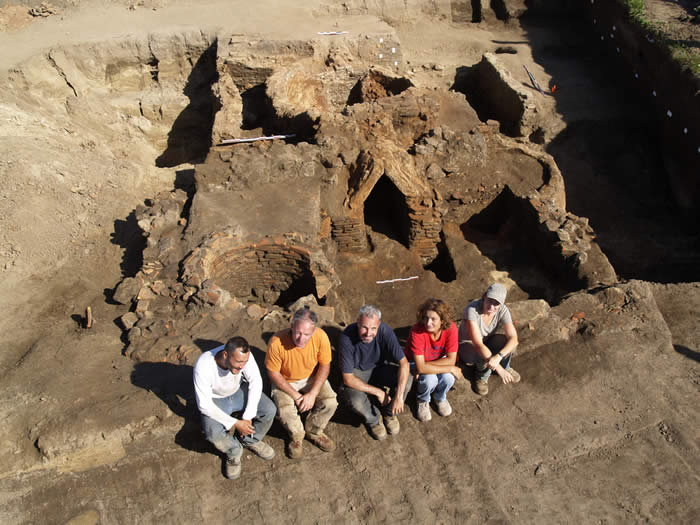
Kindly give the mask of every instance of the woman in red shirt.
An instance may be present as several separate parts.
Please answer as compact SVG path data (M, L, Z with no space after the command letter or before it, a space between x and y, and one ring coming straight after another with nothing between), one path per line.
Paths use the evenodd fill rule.
M416 324L411 328L404 352L411 365L411 370L416 378L416 392L418 403L417 417L421 421L431 420L430 404L431 396L435 403L435 409L440 416L449 416L453 411L445 395L454 384L455 380L462 377L461 369L457 366L458 338L457 328L453 321L452 310L448 304L439 299L428 299L419 307Z

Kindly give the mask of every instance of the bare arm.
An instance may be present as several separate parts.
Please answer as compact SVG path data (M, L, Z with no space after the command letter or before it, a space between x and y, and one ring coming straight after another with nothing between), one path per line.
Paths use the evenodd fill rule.
M466 321L466 339L469 339L484 361L488 361L492 354L490 349L484 344L480 331L476 322L474 321Z
M504 326L505 333L507 340L507 342L503 349L499 352L505 357L505 356L511 353L515 350L519 343L516 329L513 323L509 323Z
M391 407L393 416L404 411L404 399L406 387L410 373L410 366L406 357L404 357L399 363L399 372L396 392L393 400L391 400L392 404Z
M373 386L363 381L351 373L343 373L343 379L344 385L355 390L363 392L377 397L380 403L384 404L384 399L386 396L384 390Z
M428 374L453 373L457 377L461 377L461 371L456 365L457 352L452 352L447 354L447 356L433 361L426 362L423 355L415 355L414 360L416 368L419 374Z
M301 394L295 389L291 385L284 377L280 372L274 371L267 369L268 375L272 383L275 387L289 395L296 402L298 398L300 401Z
M330 363L324 365L320 364L318 366L315 374L313 383L309 393L313 393L314 397L316 397L320 391L324 383L327 379L329 375L330 369Z
M504 357L514 351L518 344L517 332L513 323L509 323L504 326L505 334L507 341L505 346L496 354L492 354L486 362L487 367L497 372L506 384L512 382L512 375L500 365L500 363Z
M295 401L300 412L305 412L313 408L316 398L328 376L330 371L330 363L325 365L319 364L317 367L312 385L309 391L301 395L298 403Z
M479 329L476 322L472 321L467 321L467 334L473 345L481 356L487 367L497 373L506 384L511 383L513 379L511 374L499 364L502 358L502 355L498 355L494 356L489 348L484 343Z

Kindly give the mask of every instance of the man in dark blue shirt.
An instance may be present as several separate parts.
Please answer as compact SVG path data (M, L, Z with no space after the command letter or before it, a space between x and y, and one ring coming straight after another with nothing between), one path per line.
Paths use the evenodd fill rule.
M404 402L412 383L408 362L400 345L392 329L381 321L381 311L372 305L364 305L360 310L357 322L348 326L340 336L340 364L344 385L339 394L340 400L363 418L371 436L378 440L386 439L387 433L394 435L400 431L400 425L396 415L404 410Z

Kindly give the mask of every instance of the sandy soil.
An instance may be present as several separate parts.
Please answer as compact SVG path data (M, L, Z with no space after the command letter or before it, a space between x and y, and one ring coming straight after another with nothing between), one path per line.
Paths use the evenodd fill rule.
M229 522L240 518L253 523L370 523L556 522L611 523L625 521L692 523L700 519L697 497L700 475L698 389L700 385L700 291L696 282L700 247L696 233L663 235L682 222L653 182L658 171L642 137L625 140L641 121L635 101L600 73L585 36L540 22L459 24L413 11L392 16L342 15L319 2L302 8L272 0L246 2L156 0L141 2L84 2L59 6L48 16L28 16L25 7L0 7L1 85L7 87L38 56L73 44L86 49L96 42L118 42L148 34L222 29L257 39L269 34L300 39L321 30L396 31L411 78L417 86L449 88L458 67L472 65L503 42L517 48L517 54L500 56L513 72L526 65L544 86L559 85L562 95L543 102L544 121L554 140L547 147L568 176L569 210L590 218L631 302L617 314L606 312L608 300L584 293L552 306L550 343L537 344L538 334L523 334L524 350L517 366L525 380L513 389L496 384L488 398L480 398L462 381L452 395L455 416L420 425L411 412L402 416L402 434L383 443L374 442L354 418L339 412L328 430L339 443L337 452L326 455L309 447L302 462L285 459L282 429L273 426L269 441L279 456L270 464L246 455L240 483L223 479L220 459L202 439L189 386L190 368L166 363L134 363L122 356L124 336L115 320L128 309L107 300L114 285L133 270L139 241L130 213L145 199L175 186L192 164L156 168L161 144L137 133L127 118L73 118L107 111L108 107L70 105L66 94L28 107L29 94L6 89L0 105L0 374L2 378L0 488L3 523L82 523ZM621 154L593 151L601 127ZM48 77L31 80L51 90L81 90ZM266 342L253 324L239 328L260 349ZM612 158L624 176L622 182L599 168ZM428 288L410 290L397 287L385 297L429 294ZM87 305L97 321L91 331L80 328ZM654 7L665 2L651 2L654 15L676 20L677 12ZM564 328L577 334L565 343L551 335ZM697 43L696 26L678 34ZM571 315L586 310L590 321L578 324Z

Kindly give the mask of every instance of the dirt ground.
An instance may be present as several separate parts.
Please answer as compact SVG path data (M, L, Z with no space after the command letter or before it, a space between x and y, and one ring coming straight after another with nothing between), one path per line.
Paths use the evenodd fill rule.
M26 6L0 4L0 244L0 354L1 398L0 517L4 523L222 523L240 519L255 523L317 523L650 522L697 523L700 518L700 404L700 238L672 203L657 142L640 100L615 78L615 69L578 20L544 18L457 24L450 20L448 3L386 2L368 7L365 2L311 2L302 7L273 0L255 2L150 0L136 2L57 2L29 16ZM568 210L589 220L620 281L614 286L576 292L543 305L540 296L516 286L511 298L522 313L521 350L514 363L524 380L514 388L494 383L490 395L482 399L462 380L450 396L456 414L424 424L415 420L412 395L398 436L376 443L354 417L340 410L328 428L339 449L329 455L307 446L303 460L294 462L284 457L284 434L276 424L267 439L278 455L270 464L245 454L242 479L228 482L222 475L221 459L202 438L191 390L191 366L166 363L136 363L123 355L126 341L118 320L129 308L109 300L115 284L138 269L143 244L132 211L159 192L188 187L194 159L169 167L155 166L179 111L188 103L182 93L193 59L161 67L161 85L155 90L134 77L98 78L93 85L73 85L65 48L93 68L100 59L131 61L132 42L150 34L190 50L220 30L255 42L268 38L307 39L318 31L346 30L360 34L392 34L400 41L406 76L418 87L450 89L460 67L476 65L484 53L506 44L517 51L498 57L525 84L524 64L543 86L557 85L558 96L542 98L537 109L548 136L541 149L554 157L565 179ZM376 245L393 257L339 258L337 268L348 289L347 318L356 303L373 300L387 310L386 320L402 334L411 323L414 303L438 290L456 302L479 283L511 271L472 252L457 260L461 289L443 283L413 260L399 243L373 231ZM676 3L649 0L650 11L697 50L698 26L683 18ZM170 102L154 125L143 121L148 89ZM256 348L265 349L266 339L256 321L236 327ZM377 290L371 283L409 271L419 272L421 279ZM81 328L87 305L93 309L94 328Z

